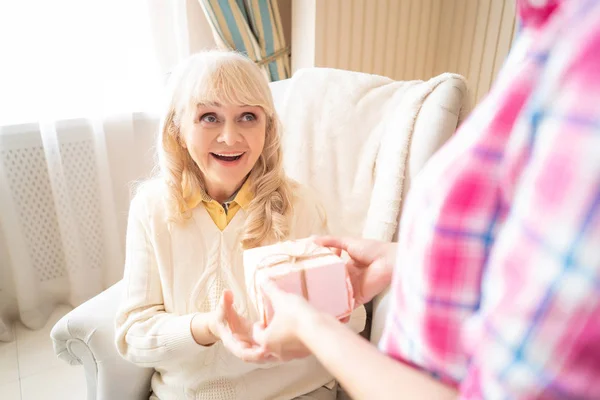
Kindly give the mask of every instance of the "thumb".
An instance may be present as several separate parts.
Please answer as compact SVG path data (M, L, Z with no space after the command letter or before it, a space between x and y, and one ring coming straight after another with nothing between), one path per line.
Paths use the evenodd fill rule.
M266 327L260 323L256 322L253 326L252 333L252 338L260 347L266 351L268 355L272 358L272 361L282 361L280 357L275 353L272 352L274 343L270 343L272 340L272 328Z
M347 251L349 244L350 239L345 237L323 236L314 238L315 244L325 247L334 248Z
M342 249L341 247L334 245L338 243L332 238L330 237L319 236L315 235L311 235L309 238L313 243L319 246L328 248L332 252L339 257L341 257Z
M257 322L253 324L252 329L252 337L256 343L257 343L262 346L264 346L266 342L266 330L264 326L259 322Z
M222 297L223 304L225 307L226 308L230 308L233 304L233 294L231 290L227 289L226 288L223 292Z
M234 299L233 293L229 290L225 289L221 297L220 306L221 311L223 314L223 318L227 321L229 321L233 315L231 314L235 312L233 307Z
M341 257L342 251L340 248L333 247L329 247L329 248L333 253L339 257Z

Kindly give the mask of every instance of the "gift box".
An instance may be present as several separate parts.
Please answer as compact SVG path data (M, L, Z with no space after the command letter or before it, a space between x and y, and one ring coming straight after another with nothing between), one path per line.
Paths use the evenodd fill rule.
M302 296L318 310L340 318L350 315L354 308L354 299L351 282L347 270L345 262L328 248L318 246L308 239L282 242L273 245L260 247L244 251L243 258L247 291L258 313L258 317L267 326L273 316L273 310L268 301L264 298L261 286L269 280L275 283L281 290Z

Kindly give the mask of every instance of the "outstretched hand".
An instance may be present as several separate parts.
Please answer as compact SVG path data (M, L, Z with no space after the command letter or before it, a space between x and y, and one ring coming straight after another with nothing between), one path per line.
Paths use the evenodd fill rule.
M265 299L271 303L274 312L273 317L269 324L265 327L262 323L255 323L254 328L253 337L268 353L275 356L278 360L285 361L309 356L311 353L302 342L300 338L301 329L304 329L313 315L318 313L303 297L285 292L280 289L272 282L267 282L262 288Z
M252 326L250 322L236 312L233 306L233 293L229 290L225 290L222 295L209 328L212 334L219 339L228 350L243 361L258 363L274 361L273 357L268 355L264 348L254 341L252 334Z
M347 263L347 268L353 287L356 307L363 305L371 300L378 294L384 290L390 284L395 262L397 247L395 243L383 242L374 240L332 237L317 237L312 239L318 245L338 250L339 254L343 249L350 257Z

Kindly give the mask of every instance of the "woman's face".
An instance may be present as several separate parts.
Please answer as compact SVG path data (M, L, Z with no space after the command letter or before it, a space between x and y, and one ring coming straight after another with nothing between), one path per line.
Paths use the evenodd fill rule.
M267 117L263 109L257 106L231 105L211 104L198 106L193 115L193 119L182 125L181 132L184 146L203 174L207 193L215 200L222 202L232 195L242 184L252 169L264 148L267 122Z

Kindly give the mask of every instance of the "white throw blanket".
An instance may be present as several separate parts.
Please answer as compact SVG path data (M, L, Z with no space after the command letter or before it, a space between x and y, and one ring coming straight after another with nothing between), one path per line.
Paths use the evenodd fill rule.
M292 78L280 112L284 127L283 140L286 173L292 178L310 186L320 194L328 215L331 232L337 235L359 236L390 241L396 231L400 211L403 183L414 125L422 104L430 93L445 80L461 76L451 74L443 74L426 82L418 81L399 82L380 76L332 69L312 68L298 71Z

